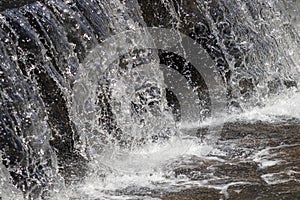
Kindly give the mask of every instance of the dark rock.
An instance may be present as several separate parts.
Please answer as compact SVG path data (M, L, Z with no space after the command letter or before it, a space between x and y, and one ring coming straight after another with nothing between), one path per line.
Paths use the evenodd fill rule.
M161 197L162 200L198 200L217 199L221 199L225 197L219 192L221 191L218 190L213 188L209 188L201 187L199 188L187 189L180 192L176 192L170 193Z
M28 4L38 1L36 0L1 0L0 3L0 12L5 11L3 10L18 8Z

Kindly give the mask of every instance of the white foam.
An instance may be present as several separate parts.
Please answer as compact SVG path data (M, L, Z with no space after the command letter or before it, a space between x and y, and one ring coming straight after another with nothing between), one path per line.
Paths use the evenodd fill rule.
M164 169L168 163L182 159L189 156L196 156L200 157L205 156L213 150L213 147L199 142L197 138L189 138L173 137L165 142L149 144L132 150L113 152L112 150L108 156L108 154L101 156L100 154L91 165L93 171L90 176L87 176L82 184L72 185L73 192L67 192L72 196L83 195L92 198L94 197L106 199L117 199L117 198L106 194L112 191L123 190L132 188L169 189L177 186L181 184L188 185L190 180L184 176L173 179L168 176L168 172ZM108 166L109 170L105 169L105 171L103 166ZM123 199L127 199L124 196ZM132 196L131 199L135 199Z
M288 147L299 146L299 144L294 144L292 145L281 145L274 147L268 147L260 151L259 151L249 158L250 159L258 163L260 168L265 168L269 167L274 166L277 164L284 162L284 160L277 159L273 158L276 157L277 154L271 154L270 151L276 149L280 149Z
M295 175L297 176L300 172L297 172L292 170L282 171L284 172L273 173L265 174L261 176L264 181L268 184L272 185L277 184L284 183L295 180L297 179L293 176Z
M10 179L9 171L6 169L2 163L2 155L0 150L0 200L2 199L5 200L12 200L16 199L21 200L23 199L23 195L21 191L15 188L11 182Z
M292 91L284 95L279 95L270 99L270 100L266 101L266 106L261 108L255 108L252 110L244 113L248 116L248 119L274 119L274 117L289 117L300 118L300 92L298 92Z
M198 121L186 123L181 123L177 125L181 129L194 129L206 127L217 126L221 126L225 123L239 121L253 122L258 121L274 122L283 119L296 118L300 119L300 91L292 90L288 92L274 97L264 101L265 106L259 106L248 109L241 113L220 113L216 116L207 119L201 122Z

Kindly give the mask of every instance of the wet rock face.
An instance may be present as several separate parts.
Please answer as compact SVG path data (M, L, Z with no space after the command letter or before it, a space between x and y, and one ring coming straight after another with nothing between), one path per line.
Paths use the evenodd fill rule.
M66 172L66 176L77 173L75 169L72 173L68 171L78 168L77 164L84 167L84 160L76 151L74 144L80 139L70 119L67 104L69 99L68 94L72 88L79 66L84 60L90 49L91 49L113 33L108 13L105 9L105 1L102 5L92 0L75 0L71 1L55 0L51 1L19 0L1 0L0 5L0 94L1 101L0 108L0 149L3 153L4 164L10 171L15 180L15 185L27 184L25 190L29 190L34 185L46 185L48 180L42 181L44 174L43 170L34 170L51 166L52 159L50 155L55 150L60 167L66 165L66 168L61 168L62 173ZM190 36L206 49L208 53L216 62L217 68L228 87L228 96L232 98L230 85L231 73L228 63L224 55L225 53L234 59L235 67L242 68L246 52L236 44L232 31L236 18L229 18L225 1L201 1L201 10L195 1L172 1L173 10L171 10L159 0L140 0L139 4L141 15L136 14L137 6L134 2L127 2L129 15L142 26L152 26L172 28L177 28L182 32ZM105 107L103 114L104 118L98 122L105 124L108 131L115 132L116 140L122 134L113 118L108 102L110 92L104 89L99 97L101 106ZM242 93L246 93L253 88L255 80L249 79L241 81ZM11 169L13 165L25 169L30 168L31 173ZM172 105L176 105L176 99L169 98ZM234 136L225 134L224 138L229 139ZM256 14L253 8L252 12L254 19ZM212 25L217 25L214 33ZM164 58L160 52L160 60ZM41 148L45 153L41 154ZM30 183L34 179L38 181Z
M148 27L157 27L174 28L196 40L198 43L204 47L212 58L216 60L218 70L223 77L225 82L229 81L230 77L229 66L219 45L217 40L217 36L213 33L210 19L208 18L207 11L211 12L212 15L215 16L216 24L223 20L225 20L223 14L224 14L222 10L220 10L221 6L218 1L202 1L202 3L197 2L193 0L189 1L173 1L168 7L168 4L158 0L153 1L149 0L140 0L139 3L143 17ZM226 26L227 30L225 32L224 27L220 27L220 31L224 33L230 34L230 26ZM173 6L174 10L169 6ZM237 58L238 56L237 52L236 54Z
M64 93L72 90L72 83L78 67L92 47L111 34L108 25L109 20L103 9L96 1L89 0L67 1L58 0L50 1L16 0L0 1L1 20L0 34L1 56L1 96L2 100L1 109L1 135L0 139L1 149L4 153L4 164L9 168L15 165L25 168L38 166L46 160L47 165L51 165L51 161L44 155L40 155L37 149L44 146L44 143L35 144L44 133L49 139L50 145L57 154L59 165L71 165L75 163L73 159L79 159L75 154L74 143L78 140L78 136L73 128L69 117L69 113L66 105L68 98ZM188 34L196 33L193 37L201 43L213 57L222 57L222 52L207 46L214 46L218 49L215 38L207 26L207 19L200 13L195 11L194 1L182 5L178 4L176 8L178 12L180 6L186 14L194 12L198 14L187 21L181 30ZM168 12L164 6L157 4L158 7L150 7L156 4L147 1L139 3L143 14L147 26L161 26L170 27L174 24L165 23L173 16L165 16ZM102 94L102 106L106 106L108 115L105 123L109 125L108 130L120 133L112 117L107 104L108 94ZM23 180L30 179L35 176L35 172L28 174L13 172L17 184ZM222 59L220 69L227 68L224 64L224 59ZM25 159L32 160L38 159L37 163L32 161L24 162ZM150 14L160 13L159 17L154 17ZM48 153L45 155L51 154L51 150L47 149ZM46 134L42 129L47 129ZM221 14L217 12L214 16ZM32 187L28 186L25 190Z
M54 161L51 155L57 152L59 165L67 165L70 172L74 163L81 163L82 158L75 153L74 144L78 137L71 123L67 106L68 97L64 93L71 90L73 81L79 64L84 58L88 50L99 42L107 33L105 18L92 23L88 22L101 17L101 9L95 3L84 1L79 1L75 4L69 5L61 1L0 1L1 14L0 25L0 35L1 63L0 68L1 86L0 126L1 132L0 141L4 164L9 169L16 185L23 187L24 191L29 191L36 186L44 186L51 180L47 180L43 168L51 168ZM98 8L98 15L90 11ZM64 174L64 167L60 171ZM17 170L18 167L25 170ZM30 173L26 172L27 168Z
M36 0L2 0L0 3L0 12L4 11L8 9L12 9L22 7L22 6L38 1Z
M1 106L1 149L4 153L5 160L11 160L4 163L8 167L19 164L26 168L27 164L22 160L33 157L40 157L35 146L32 138L38 138L43 134L49 138L50 146L56 151L60 165L64 165L67 160L72 164L72 156L75 152L74 143L78 140L78 136L70 120L67 106L68 96L64 95L72 90L72 86L79 64L82 63L89 50L111 34L108 16L105 10L95 1L85 1L81 0L65 2L60 0L50 1L35 1L31 0L11 1L0 1L1 23L0 31L1 41L1 59L2 63L0 67L1 85L1 96L3 100ZM160 26L163 18L154 18L146 13L142 18L148 26ZM163 6L157 8L151 7L143 2L139 2L143 12L148 13L153 9L166 14ZM109 124L107 130L121 134L111 116L107 116L110 123L99 122ZM190 31L186 32L188 35L192 31L197 20L206 21L201 14L186 25ZM102 106L107 106L109 112L108 95L104 92L101 96ZM185 4L180 6L192 13L193 5ZM46 133L31 132L38 127L47 129ZM133 18L142 24L141 17L131 13ZM137 5L129 3L127 6L134 10ZM21 138L29 141L29 150ZM211 35L203 33L203 38L209 38ZM203 40L202 45L212 42ZM169 24L162 24L166 27L170 27ZM40 164L32 163L33 167Z

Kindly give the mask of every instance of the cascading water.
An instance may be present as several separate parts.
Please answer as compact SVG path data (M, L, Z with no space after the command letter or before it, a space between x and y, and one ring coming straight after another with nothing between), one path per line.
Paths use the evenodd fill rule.
M0 0L0 80L1 84L0 125L0 199L181 199L185 198L194 199L266 198L270 197L295 199L299 198L299 162L290 151L299 152L299 120L298 91L300 64L300 41L299 3L295 1L271 0L237 0L233 1L217 0L208 1L194 0L189 1L151 0L132 1L68 0L26 0L15 3L6 3ZM252 196L251 187L258 191L257 196Z

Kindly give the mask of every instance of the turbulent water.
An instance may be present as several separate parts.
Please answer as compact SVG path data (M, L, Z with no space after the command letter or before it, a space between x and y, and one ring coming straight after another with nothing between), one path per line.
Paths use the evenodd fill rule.
M299 15L300 5L297 1L271 0L247 0L179 1L159 0L155 1L45 0L5 8L1 3L0 26L0 80L1 84L0 147L1 160L0 167L0 199L226 199L253 198L295 199L300 198L300 164L297 156L300 146L299 128L300 116L300 94L298 89L300 66L300 20Z

